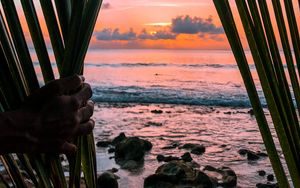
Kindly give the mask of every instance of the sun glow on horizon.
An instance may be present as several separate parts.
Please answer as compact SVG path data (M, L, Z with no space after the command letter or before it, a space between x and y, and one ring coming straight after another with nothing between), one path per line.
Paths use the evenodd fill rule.
M146 26L171 26L172 23L170 22L157 22L155 23L149 23L143 24Z

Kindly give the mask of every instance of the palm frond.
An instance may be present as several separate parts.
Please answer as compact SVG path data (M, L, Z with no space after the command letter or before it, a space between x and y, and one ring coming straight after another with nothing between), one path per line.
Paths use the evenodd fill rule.
M297 61L299 54L299 35L292 1L284 1L285 7L284 11L279 0L272 0L271 8L273 7L282 45L282 47L278 46L277 38L275 36L268 5L266 0L260 0L256 1L250 0L235 0L238 11L249 46L264 94L280 144L282 149L292 182L295 187L300 184L300 156L298 151L300 150L300 135L299 122L297 114L297 108L299 112L300 98L299 82L296 73L292 50L290 47L286 25L289 25L290 34L293 44L294 55ZM280 187L290 187L286 172L284 170L271 134L270 129L258 97L258 94L245 55L244 48L241 43L240 34L243 31L238 31L232 15L231 7L228 0L214 0L215 5L238 65L248 93L250 101L253 107L259 128ZM279 48L284 50L285 61L281 60ZM284 63L287 63L289 79L288 79L284 69ZM288 24L285 23L283 12L287 13ZM293 86L290 90L289 82ZM292 99L295 98L295 103Z
M62 1L55 0L55 4L50 0L41 0L40 3L46 24L55 58L56 63L61 77L64 77L83 73L83 65L85 56L91 39L102 1L101 0L75 1L68 0ZM14 2L7 0L2 0L1 3L4 13L0 12L0 57L3 57L0 62L0 103L1 110L12 110L18 108L27 95L39 88L39 84L26 40ZM70 173L70 177L66 177L58 154L44 155L33 155L29 154L7 155L0 156L14 185L18 187L27 187L24 176L20 172L21 167L25 170L28 176L36 187L70 187L81 187L81 175L83 171L85 181L88 188L96 188L96 157L94 139L92 134L90 135L78 138L76 142L78 150L75 156L68 156ZM49 54L40 23L35 6L36 1L28 0L21 0L22 7L34 46L42 72L43 76L43 81L46 83L54 79L53 68L50 61ZM71 32L73 28L79 32ZM15 163L17 159L19 164Z

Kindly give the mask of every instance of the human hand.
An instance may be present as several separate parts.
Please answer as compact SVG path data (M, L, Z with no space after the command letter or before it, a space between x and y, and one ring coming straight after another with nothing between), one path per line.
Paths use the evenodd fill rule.
M2 130L0 134L0 139L7 138L9 143L6 147L9 152L20 153L45 153L56 152L69 154L76 152L76 146L70 143L76 136L85 135L91 133L94 127L94 121L90 117L92 116L94 108L94 103L89 100L92 95L92 91L90 85L84 82L84 78L79 76L73 76L67 78L56 80L46 85L28 97L23 106L16 111L4 113L10 126ZM6 148L2 147L0 142L0 148Z

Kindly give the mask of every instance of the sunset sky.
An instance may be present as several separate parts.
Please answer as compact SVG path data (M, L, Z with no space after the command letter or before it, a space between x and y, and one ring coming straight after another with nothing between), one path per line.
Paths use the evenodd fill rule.
M212 0L104 0L102 6L99 17L91 43L91 48L106 49L137 49L141 48L156 49L230 49ZM19 11L25 35L29 37L28 29L22 11ZM37 2L36 6L39 16L44 17ZM49 38L47 32L45 32L45 39L49 44ZM44 21L40 19L42 28L46 28ZM242 32L242 41L246 44L245 36ZM22 9L20 3L16 0L18 9ZM300 16L299 9L295 8L296 15ZM236 6L233 10L234 15L237 15ZM295 0L295 7L298 7L298 2ZM237 22L238 27L241 28L241 23ZM230 0L231 1L234 7L234 1ZM271 6L270 11L272 15ZM275 19L273 18L273 24Z
M95 30L93 41L93 45L102 48L164 48L199 49L223 49L228 47L221 24L211 0L150 0L104 0L98 23Z
M173 49L228 49L229 47L213 4L211 0L122 0L104 0L102 6L91 44L91 48L119 48L132 49L142 48ZM24 30L25 35L30 38L24 15L22 11L18 11ZM39 3L35 3L40 18L43 17ZM22 10L19 0L15 0L18 10ZM49 44L49 37L47 32L44 32L45 39ZM42 28L47 28L43 19L40 19ZM31 43L30 39L27 40Z

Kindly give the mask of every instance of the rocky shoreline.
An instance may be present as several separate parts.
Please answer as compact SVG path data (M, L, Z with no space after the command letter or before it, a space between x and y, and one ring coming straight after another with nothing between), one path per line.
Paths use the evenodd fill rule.
M252 110L248 108L176 105L164 104L139 104L131 103L127 104L121 103L114 104L106 103L99 103L95 111L94 117L96 122L95 133L95 138L98 143L97 152L97 161L98 175L113 168L119 169L115 174L119 176L118 183L120 188L140 188L144 186L145 179L150 176L155 175L157 170L163 165L172 162L183 162L193 164L193 170L202 171L207 166L217 169L224 167L228 167L235 172L237 179L237 188L261 187L276 187L276 180L259 131ZM143 162L138 164L130 161L125 167L135 166L136 168L123 169L121 164L117 164L115 158L115 146L109 143L122 132L126 133L126 137L137 137L152 143L152 149L145 152ZM217 174L220 181L221 175L215 172L209 172L208 177ZM270 117L268 111L265 110L268 119ZM271 127L272 132L275 130ZM281 156L282 152L279 150Z
M201 165L195 162L190 154L199 155L205 154L205 146L201 144L186 143L182 145L179 143L173 143L163 148L165 150L178 148L187 150L188 151L179 157L175 156L166 156L162 154L158 154L156 158L158 163L163 162L163 164L156 169L155 173L145 178L144 184L144 188L170 188L191 187L196 188L237 187L237 174L229 167L225 167L225 166L218 168L208 165ZM115 162L124 170L133 170L142 167L144 164L144 157L147 152L151 150L153 146L151 142L137 137L127 137L124 132L112 140L105 140L96 142L98 147L107 147L109 152L114 153ZM114 174L119 169L111 169L101 174L98 178L98 188L118 188L118 176ZM260 160L262 158L268 157L267 153L259 152L255 152L248 149L241 149L237 152L246 158L250 161ZM278 187L277 183L274 183L274 174L268 174L267 176L265 170L261 170L257 172L259 176L266 176L268 183L265 184L257 182L256 187L261 188L274 188Z

